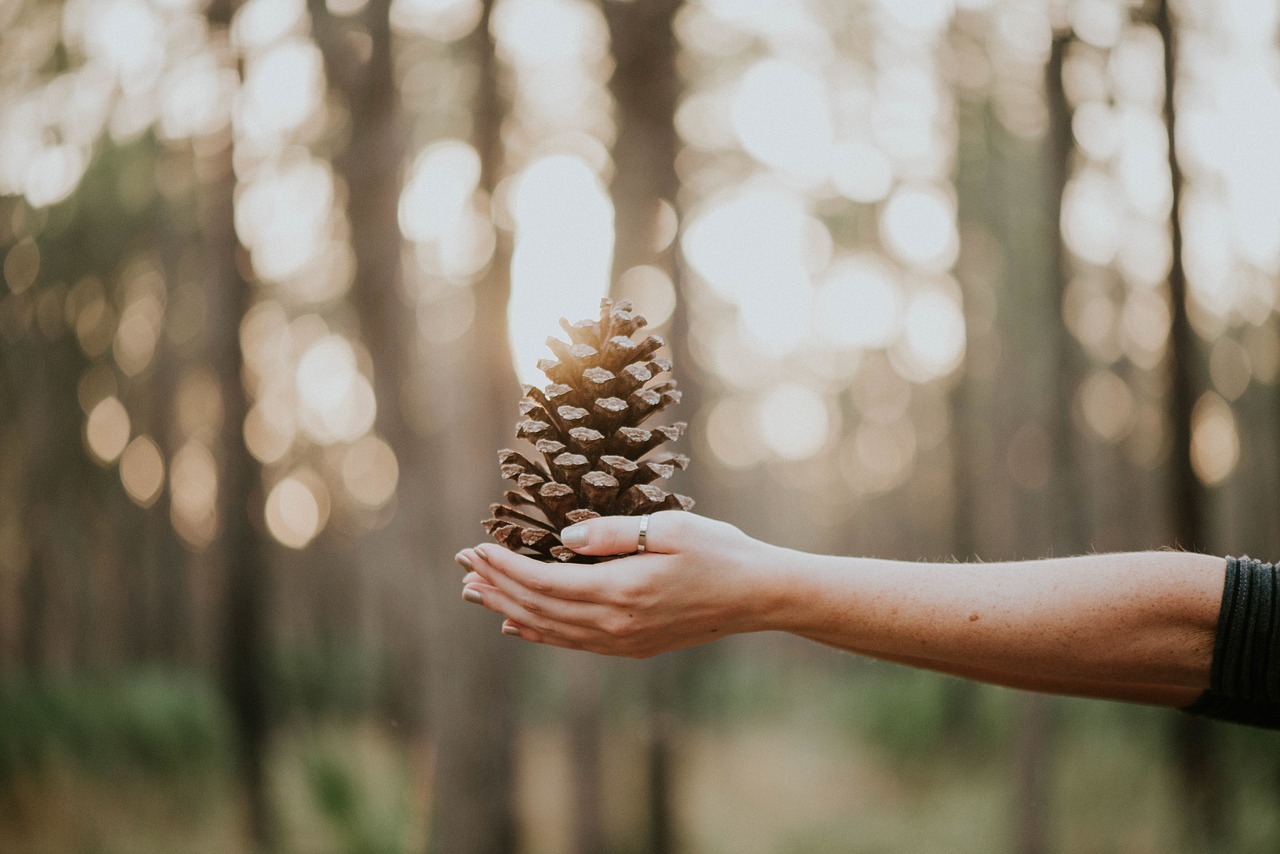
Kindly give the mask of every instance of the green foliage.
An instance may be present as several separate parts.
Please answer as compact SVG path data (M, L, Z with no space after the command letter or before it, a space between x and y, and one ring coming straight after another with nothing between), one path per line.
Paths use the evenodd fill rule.
M1000 732L1007 732L1010 724L1012 694L1000 689L967 682L935 673L894 666L868 663L857 676L833 680L830 713L838 720L845 721L851 734L875 746L889 758L898 763L934 762L940 750L968 751L980 745L984 753L991 754L990 745L1001 743Z
M387 803L373 797L362 787L357 773L335 750L323 745L314 750L305 761L306 782L318 813L323 817L342 844L342 850L348 854L399 854L407 849L404 843L408 821L406 804L393 802Z
M371 711L383 710L389 699L385 662L377 652L367 644L348 639L326 638L318 642L279 647L273 657L271 680L273 703L282 719L298 717L314 720L328 718L353 720Z
M56 760L69 760L88 773L108 774L128 767L166 776L206 772L224 764L229 753L230 729L221 701L207 679L191 673L147 669L110 675L8 676L0 681L0 787L7 787L21 776L38 776Z

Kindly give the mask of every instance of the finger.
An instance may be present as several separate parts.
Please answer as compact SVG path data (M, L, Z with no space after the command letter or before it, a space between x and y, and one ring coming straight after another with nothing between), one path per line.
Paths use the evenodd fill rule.
M464 587L464 598L500 614L524 627L532 629L540 636L553 636L575 641L589 641L599 633L583 626L561 622L543 614L531 612L501 589L486 584L475 584Z
M552 635L543 635L532 629L509 620L505 620L502 627L502 632L529 642L570 650L606 653L600 650L581 643Z
M613 581L611 574L602 572L595 566L581 564L544 563L494 544L485 544L469 550L474 568L495 583L490 570L494 569L526 588L558 599L588 602L599 602L605 599Z
M586 555L612 555L635 553L638 549L643 516L611 516L592 519L565 528L560 534L563 544L574 551ZM649 515L646 533L646 551L672 553L680 543L677 534L682 525L672 525L672 516L687 515L682 511L663 511Z
M500 557L494 553L504 551L499 547L487 548L484 554L491 555L494 560L487 560L478 549L473 559L474 573L483 584L497 588L527 612L546 619L591 628L601 625L609 616L609 608L601 603L559 597L555 591L536 590L495 566L493 561Z

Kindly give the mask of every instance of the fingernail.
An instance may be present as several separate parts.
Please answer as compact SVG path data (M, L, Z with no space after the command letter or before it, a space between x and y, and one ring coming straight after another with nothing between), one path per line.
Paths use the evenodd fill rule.
M520 636L520 630L514 626L508 625L503 625L501 631L504 635L515 636Z
M455 561L464 569L468 571L472 570L472 564L469 558L464 554L460 552L455 557Z
M586 545L588 541L588 531L586 526L580 525L573 525L561 531L560 536L562 543L569 548L577 548Z
M469 585L464 587L462 597L467 601L476 604L483 604L483 597L481 593L472 586Z
M477 546L472 550L483 560L488 561L489 557L486 550L484 546Z

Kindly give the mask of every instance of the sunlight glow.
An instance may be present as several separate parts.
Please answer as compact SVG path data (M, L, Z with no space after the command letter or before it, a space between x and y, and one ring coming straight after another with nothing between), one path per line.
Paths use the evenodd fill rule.
M584 0L507 0L498 5L493 16L492 28L501 56L512 65L537 68L558 64L575 57L602 57L608 41L607 26L598 9Z
M955 222L955 205L951 198L939 188L932 186L902 187L894 192L885 205L880 222L882 235L888 247L904 262L932 272L945 272L954 262L960 247Z
M891 162L878 147L865 142L847 141L835 145L832 149L829 169L832 183L841 194L852 201L866 203L881 201L888 195L893 183L893 171Z
M306 22L306 0L247 0L237 11L233 22L232 35L237 48L253 50L264 48L290 34L298 32Z
M824 447L832 430L832 415L822 397L809 387L795 383L784 383L767 392L759 401L757 412L760 435L766 447L782 458L788 460L800 460L814 456Z
M877 348L889 346L898 337L903 307L903 299L900 286L888 265L871 252L843 258L835 263L828 272L818 293L816 312L818 331L830 345L845 348Z
M802 198L793 192L761 182L747 185L711 201L705 208L692 216L683 238L684 255L694 269L721 298L732 302L742 290L761 291L773 289L776 282L795 278L805 270L803 257L810 218Z
M417 241L441 240L456 229L471 201L481 178L481 161L473 146L459 140L447 139L432 143L416 157L399 201L399 220L402 232L407 239Z
M442 42L456 41L470 33L480 20L483 9L481 0L392 0L390 11L390 20L393 27L401 32L421 34Z
M492 257L496 241L491 219L478 209L477 189L481 176L481 164L478 153L468 144L457 140L447 139L433 143L421 152L415 160L399 201L398 216L401 230L406 238L417 243L416 256L424 272L463 284L481 271Z
M205 50L174 65L164 76L159 93L160 102L159 131L164 138L175 140L211 134L224 128L230 119L239 79L234 69L222 67L213 52Z
M1064 193L1061 215L1063 237L1068 247L1083 260L1101 266L1109 264L1115 257L1122 239L1124 203L1120 189L1111 177L1097 169L1084 169L1070 181Z
M320 105L326 88L321 55L314 43L296 37L274 45L264 53L247 63L242 91L237 106L237 123L244 134L251 138L268 138L293 131L303 124Z
M71 33L81 36L87 56L102 63L109 72L115 76L126 91L139 89L149 85L160 72L165 58L165 24L159 16L145 0L99 0L73 6L67 10ZM83 13L77 7L83 5Z
M725 30L724 24L779 47L790 47L798 50L829 47L829 37L803 0L705 0L702 4L710 14L720 20L711 22L707 29Z
M335 208L335 180L329 163L296 150L280 164L260 169L252 179L244 181L235 206L235 226L241 241L249 248L255 269L263 277L281 284L298 299L319 303L339 297L349 288L354 275L354 260L347 241L337 239L339 213Z
M581 158L560 153L536 160L521 172L511 198L511 211L515 224L511 295L507 311L515 369L522 382L540 384L546 380L536 368L537 360L548 356L545 338L560 334L558 318L578 319L597 315L599 299L608 293L614 239L612 203L599 178Z
M953 0L880 0L879 6L897 22L910 29L931 32L938 32L944 29L950 22L953 10Z
M1120 42L1125 23L1125 9L1123 5L1109 0L1076 0L1067 6L1070 16L1071 25L1075 32L1083 41L1100 48L1112 48Z
M733 123L744 149L759 160L807 184L815 184L824 178L833 140L832 120L826 92L821 80L811 72L794 63L777 59L764 59L750 67L740 81L731 103Z
M358 371L355 353L350 342L340 335L330 334L313 343L299 359L295 376L300 411L299 418L302 429L310 438L322 445L354 441L371 429L376 415L376 404L371 383Z
M809 214L802 197L794 192L764 181L753 182L714 199L692 218L682 240L685 256L691 266L720 298L738 307L741 330L767 355L776 359L802 346L812 326L813 286L809 270L826 267L833 239L824 224Z
M965 352L966 336L964 316L960 306L954 297L944 291L931 288L911 295L903 320L905 348L897 352L903 359L895 363L910 378L920 383L948 375L959 366Z

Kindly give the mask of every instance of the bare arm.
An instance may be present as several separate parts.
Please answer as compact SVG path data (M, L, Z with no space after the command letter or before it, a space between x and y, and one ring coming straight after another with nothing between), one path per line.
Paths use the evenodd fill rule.
M993 564L932 564L821 556L771 546L752 539L731 526L685 513L657 513L651 518L648 553L591 566L544 564L491 545L465 550L459 558L469 568L464 596L508 617L503 630L530 641L615 655L645 657L739 632L781 630L853 652L984 681L1036 690L1178 706L1188 705L1206 687L1224 572L1222 559L1169 551ZM613 554L635 550L639 520L616 516L586 523L588 541L576 550L586 554Z
M780 617L788 631L850 651L998 683L1054 692L1187 705L1207 686L1224 571L1223 559L1183 553L1147 552L990 564L923 564L794 554L785 563L792 578Z

